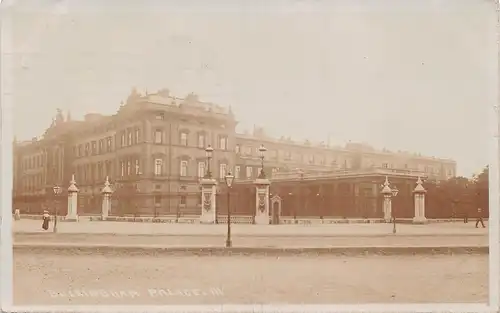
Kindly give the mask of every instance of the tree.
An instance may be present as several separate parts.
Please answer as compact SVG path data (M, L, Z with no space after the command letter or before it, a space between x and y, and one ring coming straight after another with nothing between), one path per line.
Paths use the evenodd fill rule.
M477 192L484 193L484 189L488 189L486 179L486 187L483 173L480 179L469 179L463 176L453 177L445 181L428 180L425 185L427 192L427 216L431 218L454 218L461 217L466 215L470 216L475 212L477 204ZM482 184L482 187L478 187L478 184ZM488 206L484 206L485 210Z
M489 211L489 166L486 166L481 173L473 177L475 195L475 206L482 208L485 213Z

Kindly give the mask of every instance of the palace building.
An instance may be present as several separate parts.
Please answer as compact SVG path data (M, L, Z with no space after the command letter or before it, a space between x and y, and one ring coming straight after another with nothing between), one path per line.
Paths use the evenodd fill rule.
M311 142L299 142L286 138L271 138L260 128L256 127L252 133L236 133L237 120L231 109L200 101L195 93L179 99L165 89L153 93L141 94L134 89L115 115L88 114L79 122L59 111L52 124L41 137L28 142L14 142L14 206L24 212L36 213L51 205L53 185L59 185L66 189L73 175L79 189L79 214L99 214L101 204L101 191L108 176L114 190L111 214L198 215L201 209L199 180L210 166L214 177L221 181L228 171L234 172L235 180L242 188L256 178L261 166L258 148L263 144L267 149L264 162L266 174L271 178L275 194L280 189L284 198L292 197L293 191L286 189L299 181L300 186L327 180L345 179L352 176L357 180L369 181L372 185L351 189L365 191L380 183L380 177L386 175L406 177L414 183L417 176L441 180L455 176L456 164L453 160L422 156L414 153L379 150L364 144L350 143L340 148ZM289 214L342 214L318 209L318 195L326 193L327 187L312 193L315 197L310 211L300 208L289 209ZM205 149L209 144L214 150L211 162L207 162ZM332 193L327 198L320 196L325 209ZM375 172L379 177L375 182L372 177ZM238 210L246 214L243 205ZM369 194L376 196L375 190Z

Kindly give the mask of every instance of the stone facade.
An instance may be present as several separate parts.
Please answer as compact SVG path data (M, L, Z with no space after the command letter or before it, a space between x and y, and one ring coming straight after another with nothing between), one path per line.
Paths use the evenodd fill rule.
M65 191L73 173L79 189L78 214L92 213L100 215L102 199L101 191L108 176L113 190L111 214L155 214L199 215L201 211L200 180L208 167L204 149L209 144L215 149L210 164L214 179L220 182L229 170L233 171L236 182L244 180L253 181L257 177L260 167L258 148L262 143L268 149L265 158L266 171L271 178L294 180L295 169L300 168L320 175L335 172L349 172L367 169L374 170L381 168L387 171L407 173L440 179L445 179L455 175L456 163L452 160L427 157L401 152L377 151L365 145L349 144L344 147L336 147L308 142L294 142L287 138L275 139L268 137L262 129L256 128L252 134L238 134L235 130L237 122L230 109L201 101L193 93L183 98L174 97L165 89L152 94L141 94L134 89L115 115L88 114L83 121L74 121L69 118L64 119L60 111L42 138L25 143L15 143L14 154L14 206L23 210L37 211L43 207L52 195L52 187L59 183Z

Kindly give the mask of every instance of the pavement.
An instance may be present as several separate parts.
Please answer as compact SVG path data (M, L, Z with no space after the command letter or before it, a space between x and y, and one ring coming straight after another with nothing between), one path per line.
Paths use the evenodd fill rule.
M464 302L485 303L488 299L488 255L429 256L366 256L362 257L342 256L230 256L152 256L134 255L125 259L121 256L97 255L54 255L50 253L26 251L14 254L14 281L13 288L15 305L116 305L229 304L325 304L329 303L344 304L369 303L460 303Z
M65 234L101 234L142 235L199 236L225 236L227 232L227 225L223 224L212 225L200 224L163 224L147 223L82 221L80 222L58 222L58 232ZM231 233L236 236L279 237L325 237L346 236L350 237L357 236L392 236L392 224L342 224L284 225L265 225L231 224ZM404 224L397 224L397 236L455 236L459 235L476 236L487 236L489 228L475 228L473 223L466 224L458 222L454 223L439 223L422 225ZM19 220L12 223L13 233L42 233L41 226L41 221L29 220Z
M40 230L40 224L33 221L15 221L13 238L15 251L41 249L59 254L73 254L78 255L91 253L116 255L143 254L225 255L232 254L256 255L315 254L347 254L351 255L370 254L398 255L403 254L453 254L488 253L488 229L477 229L469 224L458 223L418 225L397 224L397 234L392 234L392 224L347 224L319 225L256 225L236 224L231 226L231 235L233 249L224 249L227 233L227 225L154 224L109 222L70 222L58 223L58 233Z

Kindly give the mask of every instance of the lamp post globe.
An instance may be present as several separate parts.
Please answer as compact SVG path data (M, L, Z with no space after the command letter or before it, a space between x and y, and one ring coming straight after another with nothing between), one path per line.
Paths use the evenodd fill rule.
M205 149L206 156L207 158L211 158L214 150L211 146L212 145L208 145Z
M265 156L265 152L266 154L267 149L262 143L261 145L258 150L259 150L259 156L262 158L266 157Z
M391 189L392 195L394 197L396 197L398 195L399 189L398 191L397 187L395 187Z
M228 172L225 177L225 180L227 187L231 188L232 185L234 180L234 175L231 174L231 172Z

